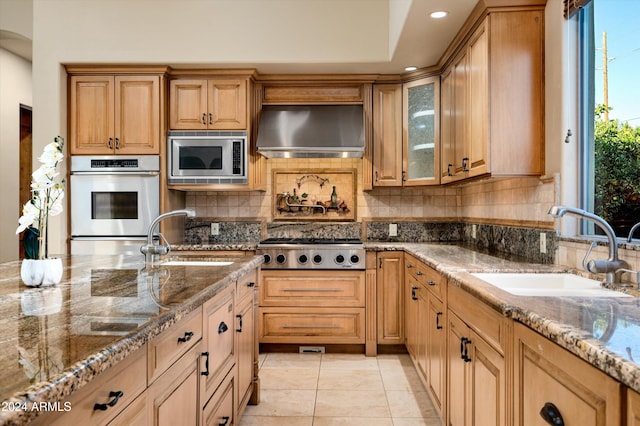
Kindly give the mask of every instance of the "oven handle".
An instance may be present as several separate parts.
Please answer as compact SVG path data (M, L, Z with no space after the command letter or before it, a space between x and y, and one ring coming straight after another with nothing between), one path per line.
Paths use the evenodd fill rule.
M151 176L155 176L159 175L159 171L106 171L102 172L92 171L76 171L69 174L74 175L103 175L101 176L108 175L132 175Z

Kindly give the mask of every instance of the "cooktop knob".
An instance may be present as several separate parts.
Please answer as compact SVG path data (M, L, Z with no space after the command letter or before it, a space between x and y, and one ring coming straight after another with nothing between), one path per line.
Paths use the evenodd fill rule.
M358 255L352 255L350 258L351 263L355 264L359 263L360 259Z
M343 255L337 255L335 259L335 262L339 264L341 264L343 263L345 259Z
M281 264L285 263L286 259L286 256L283 254L278 254L276 257L276 262L280 264Z
M271 255L267 254L265 254L263 255L264 261L265 264L269 264L271 261L272 260Z
M313 261L314 263L318 264L322 262L322 256L318 254L316 254L315 256L314 254Z
M304 254L303 254L298 257L298 262L302 264L306 264L308 261L308 256Z

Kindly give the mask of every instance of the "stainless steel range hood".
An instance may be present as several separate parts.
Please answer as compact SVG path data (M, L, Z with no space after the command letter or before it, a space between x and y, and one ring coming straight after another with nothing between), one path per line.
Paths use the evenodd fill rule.
M263 105L258 131L257 150L267 158L361 158L364 151L364 120L363 109L361 105Z

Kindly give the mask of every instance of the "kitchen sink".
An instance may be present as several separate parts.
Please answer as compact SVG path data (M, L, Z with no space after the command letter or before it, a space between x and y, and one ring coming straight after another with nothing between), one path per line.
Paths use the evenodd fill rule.
M165 262L161 263L162 266L227 266L235 263L231 261L195 260L170 260Z
M525 296L563 296L586 297L634 297L627 294L602 287L600 281L595 280L568 273L472 273L472 275L498 288L514 295Z

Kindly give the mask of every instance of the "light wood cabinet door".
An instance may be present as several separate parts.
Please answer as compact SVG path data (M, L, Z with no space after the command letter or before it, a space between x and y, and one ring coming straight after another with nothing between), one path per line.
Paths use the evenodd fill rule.
M238 413L234 399L234 389L236 385L236 377L233 371L228 374L216 392L206 404L203 411L203 415L201 424L204 426L229 426L238 425L237 421L240 417Z
M377 273L377 309L378 317L377 321L378 339L378 344L404 344L404 268L403 266L404 252L379 252L377 255L378 266Z
M441 74L441 170L441 183L446 183L451 182L455 172L454 168L456 155L454 143L455 137L454 82L454 67L450 66Z
M237 359L237 406L240 411L248 404L253 389L254 375L255 333L254 302L254 298L250 296L239 302L236 317L236 324L235 329L236 337Z
M242 130L247 128L247 83L243 80L221 80L219 81L209 80L208 85L208 128L216 130Z
M417 349L418 343L418 333L422 331L422 327L418 321L418 294L420 291L420 285L414 277L406 273L405 280L405 345L409 354L414 362L417 363L417 359L418 353Z
M114 88L115 80L114 76L79 75L70 77L70 97L69 101L70 113L69 146L71 154L112 154L114 149L114 134L115 92Z
M468 133L464 155L466 162L466 177L478 176L489 172L489 133L488 129L489 117L489 99L488 95L489 85L489 79L488 24L487 20L473 35L468 45L468 71L467 76L468 82L467 86L468 94L467 101Z
M425 372L428 379L428 389L432 401L439 412L444 414L444 407L446 383L446 348L445 315L444 303L430 294L428 302L426 343L426 352L427 354Z
M207 101L208 93L207 80L170 80L170 87L169 101L170 109L170 128L178 130L206 130L208 123L208 108Z
M542 426L550 423L543 419L540 413L543 408L553 418L562 417L565 425L621 425L621 384L589 364L542 336L520 324L516 324L515 329L515 392L516 398L515 423L523 426L536 425Z
M468 338L468 328L464 322L455 315L449 312L447 323L448 344L447 355L448 360L447 365L447 379L448 383L447 398L447 425L454 426L464 426L470 423L469 400L470 402L470 388L468 385L470 373L462 356L462 351L464 347L464 339Z
M154 426L198 425L200 416L199 396L200 364L201 347L199 343L190 350L162 375L147 389L148 397L147 409L149 410L148 416Z
M627 389L627 412L626 416L627 420L627 426L640 426L640 394L632 389Z
M160 95L160 77L156 75L107 75L73 75L70 79L70 152L74 155L131 155L158 154L160 143L160 120L161 116Z
M373 86L373 167L374 173L373 186L391 186L398 187L402 186L402 161L403 157L402 148L402 84L378 84Z
M147 426L151 424L148 416L149 412L147 409L147 394L146 391L140 395L112 421L107 425L112 426Z

